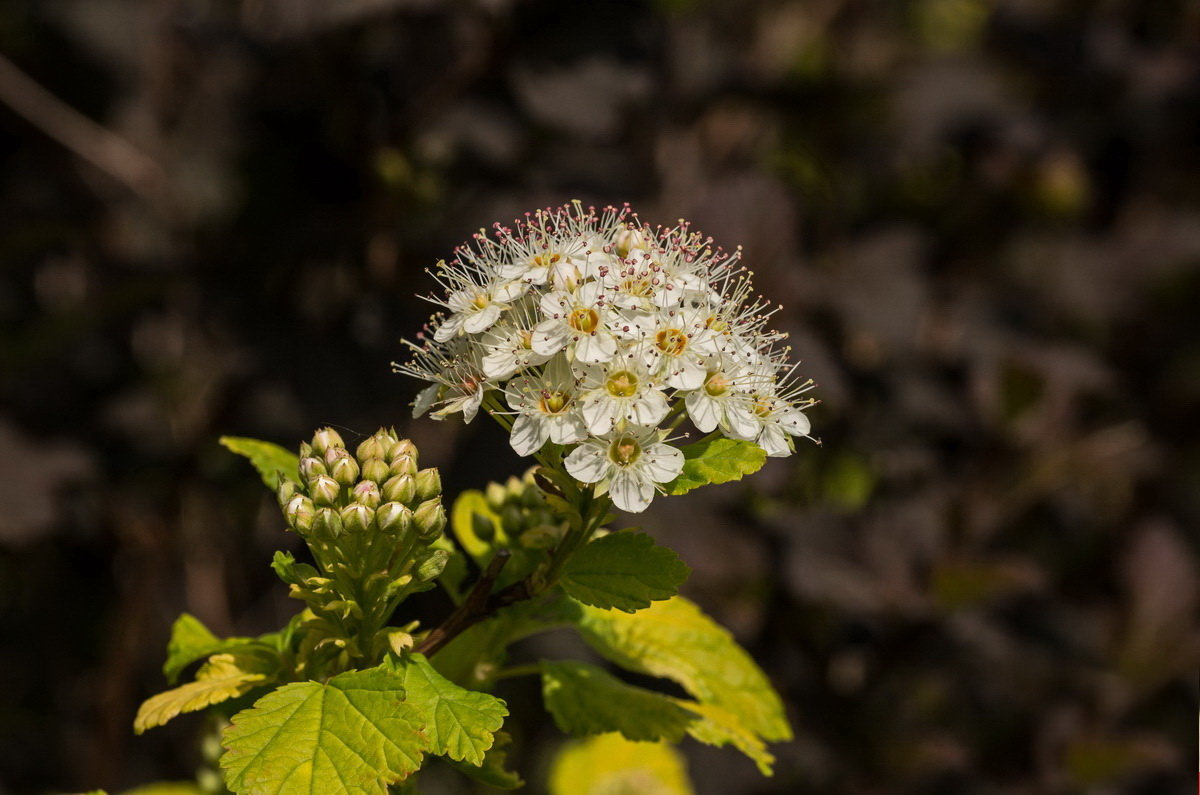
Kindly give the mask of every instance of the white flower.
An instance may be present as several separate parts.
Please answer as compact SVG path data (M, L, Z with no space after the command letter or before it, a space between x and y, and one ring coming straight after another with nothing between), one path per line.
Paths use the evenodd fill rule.
M700 309L683 308L676 310L664 310L650 317L648 323L635 322L635 326L645 341L643 349L646 353L648 368L661 378L666 385L679 390L695 390L703 385L706 373L704 362L707 357L719 353L718 336L705 325L705 315Z
M393 364L393 369L433 383L418 394L413 403L413 417L419 417L432 409L431 417L441 419L451 414L461 412L468 423L475 417L487 390L495 386L483 373L478 349L458 338L447 343L428 341L422 347L408 342L413 358L404 365Z
M761 428L754 418L754 400L748 390L757 383L751 371L731 357L716 354L704 360L706 373L702 386L685 394L684 399L689 417L699 431L709 433L719 428L728 436L739 439L751 440Z
M526 288L521 282L510 281L498 282L485 286L469 285L450 293L443 303L451 312L436 330L434 336L438 342L445 342L461 333L475 334L487 330L499 319L503 311L509 307L509 303L522 295Z
M503 380L518 372L545 363L552 355L540 353L533 349L534 329L540 318L535 307L525 297L506 316L481 336L479 342L484 350L482 365L483 371L490 379Z
M656 492L656 485L670 482L678 476L684 464L684 456L681 451L661 441L659 432L654 429L629 429L598 437L588 438L567 456L565 463L567 471L575 478L586 483L601 483L605 485L615 505L622 510L632 513L642 512L651 504Z
M532 348L540 354L552 355L574 342L573 355L577 361L594 363L608 361L616 354L618 347L615 333L609 322L615 320L612 309L607 304L602 286L597 281L582 285L574 294L563 291L550 292L542 297L539 306L546 319L535 328Z
M548 440L560 444L572 444L586 438L587 431L577 409L577 396L574 378L563 359L556 359L545 367L541 373L527 373L513 378L506 388L506 396L509 406L518 414L511 429L510 444L517 453L524 456L536 453Z
M645 365L645 357L637 347L632 347L603 364L579 364L576 369L582 375L580 389L580 410L589 432L598 436L606 434L617 424L626 423L630 425L650 427L657 426L670 410L668 398Z

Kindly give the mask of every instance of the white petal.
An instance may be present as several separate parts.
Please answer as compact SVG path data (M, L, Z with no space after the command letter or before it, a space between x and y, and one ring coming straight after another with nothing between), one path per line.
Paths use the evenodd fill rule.
M437 402L439 390L441 389L441 384L434 384L418 392L413 402L413 417L418 418L425 414Z
M547 294L542 297L539 302L539 308L545 317L550 318L557 318L561 320L569 313L572 300L571 296L567 293L559 291L555 291Z
M494 287L492 291L492 299L498 302L505 303L510 302L518 298L526 292L528 285L525 281L515 280Z
M600 481L609 474L610 466L607 455L606 445L589 441L582 444L570 453L566 458L564 462L567 471L578 480L587 483L594 483Z
M629 413L633 424L650 427L655 426L665 417L669 410L669 404L664 394L660 391L651 389L632 402Z
M723 414L720 402L706 393L702 389L686 393L685 404L690 418L697 429L704 433L710 433L719 425Z
M482 368L484 373L489 379L502 380L516 372L522 364L513 350L505 348L496 348L482 359Z
M603 390L596 390L581 398L580 410L590 432L598 436L607 433L612 427L614 420L614 402L606 396Z
M642 480L629 471L622 471L615 473L608 488L614 504L620 509L630 513L640 513L648 507L653 499L655 492L653 485L647 481Z
M673 360L669 360L666 366L670 368L667 384L677 389L686 390L698 389L703 386L708 371L691 357L684 356Z
M773 423L767 423L764 427L757 440L757 444L765 450L770 457L787 457L791 455L792 449L789 438L779 426Z
M659 443L647 447L638 463L643 472L656 483L667 483L679 476L685 462L685 456L680 450L664 443Z
M570 335L567 331L565 325L556 320L551 319L539 323L533 330L531 346L536 353L543 356L552 356L564 347L570 341Z
M539 450L545 443L549 434L549 428L541 419L528 415L519 415L514 423L510 438L510 443L513 449L521 456L531 455Z
M595 334L583 335L576 341L575 354L576 358L581 361L594 363L605 362L611 359L616 352L616 340L608 333L596 333Z
M439 342L445 342L457 335L462 328L465 319L463 315L459 314L454 314L447 317L434 333L435 340Z
M572 444L587 438L587 431L581 418L571 413L550 418L546 423L549 427L550 440L558 444Z
M734 438L752 442L759 433L760 424L750 410L737 402L731 400L726 403L724 415L728 434Z
M472 334L481 332L491 327L499 318L502 311L501 307L495 304L491 304L478 311L466 316L463 325L464 330Z
M786 432L795 436L807 436L811 430L811 424L808 418L802 411L792 408L788 408L781 412L779 416L779 423Z

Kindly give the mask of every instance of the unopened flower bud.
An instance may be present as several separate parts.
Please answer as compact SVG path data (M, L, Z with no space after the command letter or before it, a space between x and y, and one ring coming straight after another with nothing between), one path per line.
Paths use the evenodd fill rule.
M489 506L493 510L499 512L505 503L507 498L507 492L503 485L493 482L487 485L485 493L486 499Z
M298 485L292 480L286 477L280 479L277 489L277 499L280 506L286 506L298 489Z
M386 454L386 458L389 463L393 463L403 456L411 457L415 463L417 456L417 450L414 444L409 440L405 439L397 442L390 446Z
M472 513L471 518L473 532L481 540L490 542L495 536L496 528L492 519L485 515L478 513Z
M375 481L365 480L358 483L354 488L352 492L352 499L356 502L369 508L373 509L378 506L381 500L380 491Z
M514 476L510 476L505 482L505 486L509 500L519 500L523 495L525 491L525 483L520 479Z
M363 465L368 461L372 459L381 459L384 457L386 450L380 442L376 434L368 438L361 443L356 450L356 456Z
M544 524L530 528L520 535L518 541L521 547L529 549L549 549L558 539L558 532L554 526Z
M313 534L319 537L330 539L335 539L343 533L343 524L340 516L334 509L326 507L318 510L313 523Z
M388 465L381 458L372 458L366 460L362 467L361 476L364 480L371 480L381 483L387 480L390 474Z
M341 437L334 429L326 427L320 430L315 433L313 438L312 445L313 450L319 455L324 455L326 451L332 448L340 448L344 447L344 443Z
M354 503L342 509L340 515L345 531L352 533L360 533L365 532L370 528L374 514L373 510L362 504Z
M412 511L405 505L394 501L383 504L376 510L376 522L381 532L394 535L400 535L408 531L413 522Z
M398 475L403 474L416 475L418 470L416 459L414 455L402 454L393 459L390 464L390 471L392 475Z
M524 517L520 508L513 504L509 504L504 507L501 512L501 525L505 531L510 537L514 537L520 534L524 524Z
M384 484L382 490L383 498L390 501L396 501L408 504L414 502L417 494L417 486L416 479L410 475L396 475L387 480Z
M355 459L343 450L339 450L340 455L336 456L330 468L329 475L343 487L351 487L356 483L359 477L359 465Z
M449 557L449 552L443 549L431 549L419 558L415 571L415 577L418 581L426 583L433 581L445 570Z
M431 468L418 471L416 477L416 500L423 501L431 499L439 496L442 491L442 487L440 473L437 468Z
M310 493L314 502L318 505L333 505L337 500L340 490L339 484L327 475L318 475L310 484Z
M439 537L446 524L446 515L440 499L431 499L420 504L414 513L414 522L417 528L418 535L421 540L428 543Z
M313 501L301 494L297 494L292 496L285 508L285 517L289 526L297 532L303 534L307 533L313 526L316 510Z
M317 475L327 474L327 469L323 461L318 458L309 456L302 458L299 463L299 472L301 477L304 482L311 482Z

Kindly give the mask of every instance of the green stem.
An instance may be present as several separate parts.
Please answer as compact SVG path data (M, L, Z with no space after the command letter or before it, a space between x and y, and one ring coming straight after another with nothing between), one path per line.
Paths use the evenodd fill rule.
M534 663L529 664L513 666L503 669L490 677L491 681L496 681L524 676L533 676L540 675L542 671L540 664Z

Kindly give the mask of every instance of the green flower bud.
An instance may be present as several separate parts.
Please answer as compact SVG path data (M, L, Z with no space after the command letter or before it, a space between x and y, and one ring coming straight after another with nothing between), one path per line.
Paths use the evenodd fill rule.
M422 469L417 473L415 481L416 485L416 499L420 501L428 500L439 496L442 491L442 487L440 473L437 468Z
M390 474L388 465L381 458L372 458L366 460L362 467L361 477L365 480L372 480L381 483L387 480Z
M495 537L496 528L492 519L482 514L476 513L472 513L471 518L473 532L479 539L489 542Z
M414 444L409 440L405 439L396 442L389 447L386 454L386 460L390 463L394 463L397 459L406 456L410 457L415 463L417 459L417 450Z
M301 477L304 482L310 482L318 475L329 474L323 461L315 457L303 457L299 463L299 472Z
M340 515L345 531L353 533L362 533L370 529L375 512L363 504L353 503L342 509Z
M342 521L338 513L332 508L325 507L318 510L313 523L313 534L319 537L332 540L340 536L344 530Z
M308 457L312 455L312 449L311 445L307 442L301 442L299 448L299 457L302 458Z
M408 504L415 501L417 491L416 480L412 475L396 475L387 480L384 484L382 490L383 498L390 501L396 501Z
M336 503L340 490L339 484L327 475L318 475L310 484L310 493L314 502L318 505L328 506Z
M390 471L392 475L397 475L406 474L416 476L418 469L415 455L402 454L393 459L390 464Z
M357 482L360 470L357 461L345 451L339 449L330 467L329 475L342 486L349 488Z
M418 535L421 540L428 544L439 537L446 524L447 518L441 501L437 499L431 499L420 504L414 513L414 522L417 528Z
M433 581L445 570L449 557L449 552L443 549L430 549L418 559L415 571L415 578L419 581L425 583Z
M360 482L354 487L351 498L356 502L369 508L373 509L378 506L381 500L380 490L374 481L366 480Z
M361 443L356 450L356 457L364 466L369 460L376 459L381 459L385 456L386 449L381 443L377 434L368 438Z
M501 512L501 525L508 536L513 537L518 536L524 527L526 518L519 507L510 503L504 507Z
M384 504L376 510L376 522L381 532L394 535L400 535L407 532L413 522L412 512L406 505L393 501Z
M508 494L509 501L515 501L520 499L523 495L525 491L525 483L520 479L514 476L510 476L505 483L505 487Z
M319 455L324 455L326 451L332 448L344 448L344 442L337 432L331 428L326 427L316 432L313 437L312 446L313 450Z
M528 549L547 549L554 545L558 539L558 531L555 526L542 524L531 528L522 533L518 540L521 547Z
M492 482L487 485L485 493L487 503L494 511L499 512L504 505L507 499L507 490L499 483Z
M309 498L296 493L288 502L284 512L287 523L295 531L303 535L312 529L316 513L314 504Z
M298 489L298 484L294 481L287 478L281 479L277 488L277 499L280 506L286 506Z

